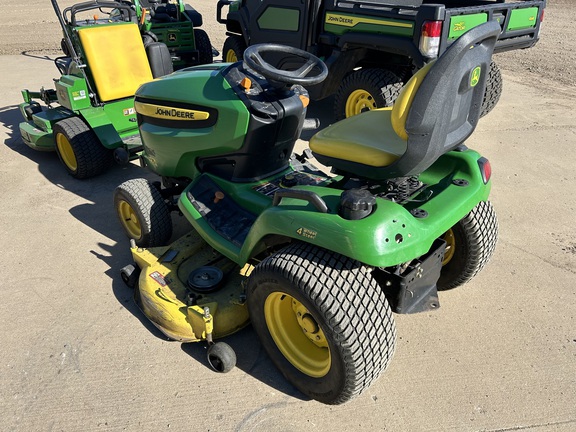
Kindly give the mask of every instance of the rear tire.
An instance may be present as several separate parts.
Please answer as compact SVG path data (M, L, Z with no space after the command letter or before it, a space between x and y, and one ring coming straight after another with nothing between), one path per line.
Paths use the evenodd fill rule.
M222 54L223 62L232 63L243 60L243 53L247 47L245 42L243 38L239 36L229 36L225 41L223 47Z
M503 86L503 82L500 70L496 63L492 60L490 67L489 74L487 79L486 88L482 104L481 110L480 117L482 117L489 113L496 105L501 97Z
M276 366L288 381L309 397L327 404L340 404L352 399L364 391L386 368L395 350L396 330L391 310L382 290L373 278L369 270L360 263L333 252L324 250L308 244L294 243L263 261L254 269L249 278L247 292L247 303L253 327L258 335L263 346Z
M362 112L380 108L392 106L398 96L403 84L400 78L391 71L383 69L360 69L349 74L344 80L336 92L335 101L335 117L337 121L358 114Z
M440 277L437 284L438 290L447 290L455 288L469 281L481 271L491 258L496 246L498 234L498 224L496 214L490 202L486 201L478 204L472 211L449 230L443 237L448 242Z
M211 42L208 35L204 30L200 29L194 29L195 46L198 51L199 55L199 64L209 64L213 63L213 54Z
M77 179L85 179L99 175L109 168L113 160L112 151L104 147L98 139L93 130L79 117L71 117L59 121L55 124L53 133L56 145L56 151L61 161L70 175Z
M169 241L173 230L171 217L169 209L157 188L147 180L139 178L126 181L118 186L114 192L114 204L117 215L124 230L128 237L135 240L137 246L144 247L163 246Z

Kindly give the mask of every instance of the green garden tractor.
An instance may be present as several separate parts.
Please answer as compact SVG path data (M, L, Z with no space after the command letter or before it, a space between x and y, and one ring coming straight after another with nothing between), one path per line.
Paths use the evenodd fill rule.
M495 22L485 23L462 35L440 57L410 78L393 107L373 110L343 120L315 133L303 154L293 154L296 141L311 119L305 119L309 97L305 87L319 83L329 74L326 65L311 53L283 45L265 44L249 46L242 62L213 64L185 69L141 86L135 95L135 107L144 149L141 161L162 180L130 179L116 188L113 201L122 226L130 238L133 261L121 270L122 279L135 290L135 299L146 316L169 338L184 342L207 341L209 365L224 373L233 367L237 356L227 343L214 341L251 324L272 361L287 380L307 396L327 404L343 404L365 391L386 369L395 351L396 335L393 313L413 313L438 309L438 290L452 289L469 281L485 266L495 249L498 227L495 213L489 201L491 170L488 160L464 144L477 125L492 54L501 27ZM191 224L192 231L169 245L172 234L171 211L180 211ZM269 57L280 54L300 58L300 66L286 70L271 66ZM333 169L331 173L314 166L313 159Z

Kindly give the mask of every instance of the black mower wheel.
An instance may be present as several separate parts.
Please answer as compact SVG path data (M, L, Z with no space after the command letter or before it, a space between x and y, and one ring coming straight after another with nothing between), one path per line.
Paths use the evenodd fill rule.
M140 273L140 269L133 264L129 264L124 267L120 270L121 280L130 288L134 288L137 284Z
M447 290L455 288L469 281L480 272L490 259L495 249L498 235L498 224L496 214L490 202L480 202L472 211L449 230L443 237L447 244L442 270L437 286L439 290Z
M333 252L302 243L293 243L277 253L267 258L255 267L249 278L247 292L247 303L252 324L264 348L276 366L289 382L309 397L327 404L341 404L359 395L386 369L395 349L396 329L391 310L385 296L368 269L358 262Z
M349 74L343 81L336 93L335 97L334 112L336 120L339 120L359 114L362 112L380 108L392 106L398 95L403 85L402 81L397 75L390 71L383 69L360 69Z
M490 67L489 73L486 84L486 89L485 91L481 109L480 117L487 115L497 104L501 96L503 88L503 82L500 70L496 63L492 61Z
M243 60L243 53L247 47L245 42L243 38L239 36L229 36L225 41L223 47L222 53L223 61L228 63L232 63Z
M116 188L114 194L114 205L121 224L128 237L135 240L137 246L144 247L162 246L166 244L172 235L172 222L170 212L166 203L157 188L146 179L138 178L126 181Z
M60 44L61 48L61 49L65 56L67 57L71 57L71 54L65 39L63 37Z
M56 152L70 175L77 179L86 179L100 174L107 170L112 163L113 159L112 151L104 147L98 139L96 135L80 117L69 117L56 123L53 130L56 147Z
M208 35L204 30L200 29L194 29L195 46L198 51L199 55L199 64L209 64L213 63L213 54L211 42Z
M210 345L207 351L207 357L209 365L217 372L222 373L226 373L230 371L235 367L237 359L234 350L229 345L224 342L217 342Z

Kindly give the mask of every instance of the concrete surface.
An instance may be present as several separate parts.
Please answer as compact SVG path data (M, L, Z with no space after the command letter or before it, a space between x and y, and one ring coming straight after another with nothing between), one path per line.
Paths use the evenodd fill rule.
M0 56L0 258L0 318L0 431L351 431L576 431L576 162L576 119L574 107L576 89L542 79L535 88L520 76L504 73L505 91L496 109L483 119L468 144L490 158L494 172L492 200L500 219L500 238L495 255L484 271L465 287L441 294L438 312L396 317L399 337L396 355L386 373L360 397L343 406L331 407L307 400L274 369L250 327L226 340L238 353L238 367L225 376L213 372L206 366L204 345L168 342L141 314L119 276L119 269L130 261L128 242L116 221L112 203L112 189L128 178L151 175L137 166L118 167L98 178L80 182L66 175L55 154L34 152L23 144L18 132L20 89L50 87L57 72L50 60L38 55ZM319 114L327 107L316 103L311 109ZM176 217L180 234L188 225Z

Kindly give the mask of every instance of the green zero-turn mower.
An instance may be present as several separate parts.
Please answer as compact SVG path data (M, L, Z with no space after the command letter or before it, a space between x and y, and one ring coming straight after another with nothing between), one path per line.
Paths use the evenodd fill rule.
M55 59L55 64L61 75L55 82L55 89L42 89L38 92L22 91L24 101L19 107L25 121L20 123L19 127L23 141L32 148L43 151L56 151L68 172L74 177L80 179L92 177L105 171L116 157L117 162L126 162L137 155L142 149L134 107L134 93L141 84L173 71L170 54L165 44L155 41L144 46L139 26L130 7L116 2L90 1L76 4L61 11L56 0L51 1L63 30L62 48L65 55Z
M202 15L182 0L116 0L121 3L130 5L142 26L142 30L147 42L158 41L166 44L172 57L174 69L179 69L189 66L212 63L214 50L208 35L204 30L199 28L202 24Z
M135 103L143 144L142 162L162 177L162 183L133 178L116 188L113 201L122 225L130 238L134 262L121 269L122 280L136 288L135 299L147 317L169 338L185 342L207 340L209 362L217 371L230 371L237 357L227 344L213 341L234 332L251 323L269 356L288 381L309 397L328 404L344 403L361 393L385 370L395 350L396 330L392 313L411 313L439 308L438 290L454 288L470 280L484 267L494 250L497 238L497 220L489 200L491 170L488 160L463 144L478 123L484 89L499 26L492 21L474 28L460 38L437 61L422 69L408 82L393 108L376 109L338 122L313 135L309 151L291 157L296 141L306 124L307 91L303 88L325 79L326 65L310 53L277 45L253 45L246 50L243 62L208 65L186 69L146 84L137 91ZM170 210L179 210L192 223L193 231L166 247L172 232ZM301 67L291 71L275 69L265 58L280 51L303 58ZM333 167L331 176L310 164L310 153L322 164Z

